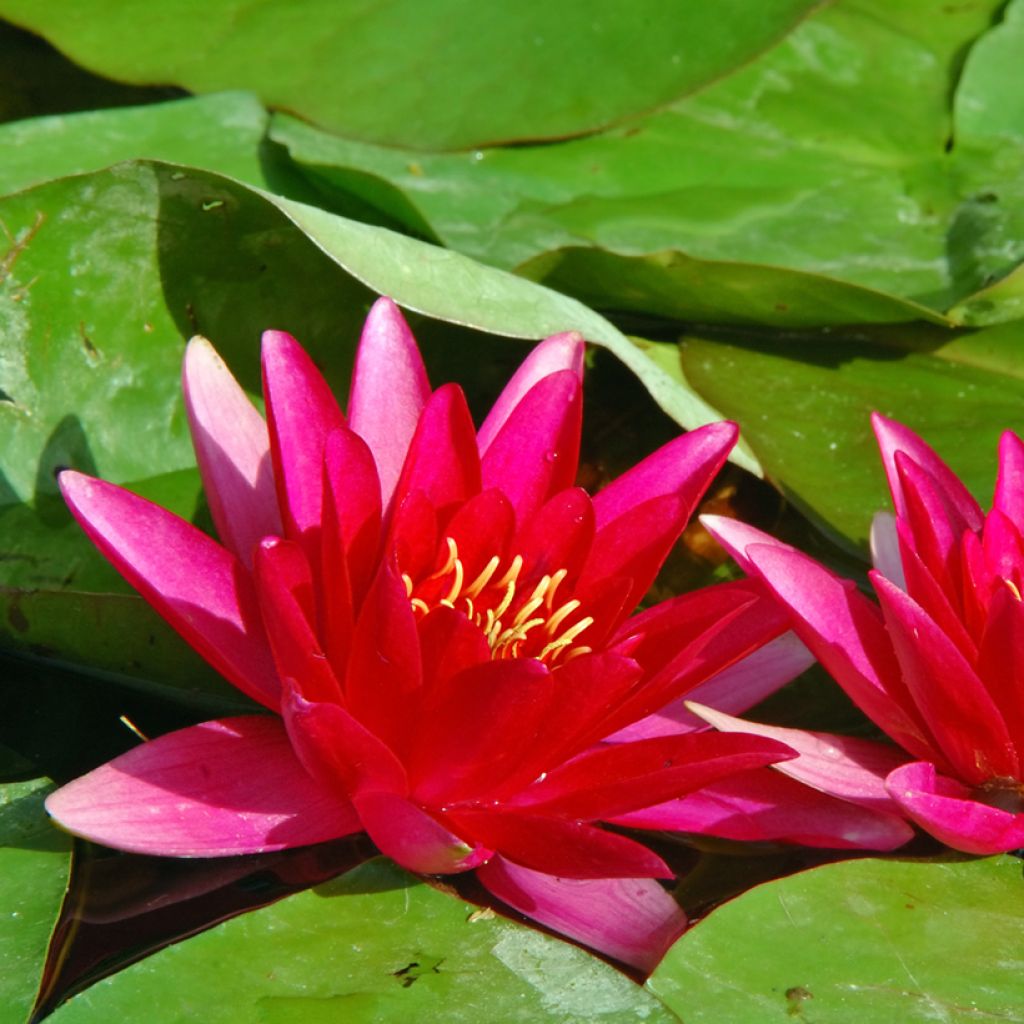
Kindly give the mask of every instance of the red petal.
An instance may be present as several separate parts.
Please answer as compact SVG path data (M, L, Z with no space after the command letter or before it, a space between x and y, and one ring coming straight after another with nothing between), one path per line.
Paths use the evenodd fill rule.
M75 834L129 852L170 856L219 856L270 851L324 841L360 830L360 823L347 799L314 781L298 763L279 718L248 716L208 722L149 741L54 792L47 801L47 809L60 825Z

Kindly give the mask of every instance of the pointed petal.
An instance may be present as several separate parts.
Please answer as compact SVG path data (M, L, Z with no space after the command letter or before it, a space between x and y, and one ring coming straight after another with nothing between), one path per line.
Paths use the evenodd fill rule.
M998 509L1012 521L1020 532L1024 535L1024 443L1013 431L1007 431L1000 437L999 450L999 468L994 498L994 508Z
M890 512L880 511L873 517L870 532L870 545L872 564L884 576L902 588L906 589L903 565L895 518Z
M595 532L593 508L590 497L582 489L573 487L555 494L522 526L516 541L517 550L524 558L524 578L532 579L566 570L564 593L571 594L578 576L589 555Z
M1011 737L1015 739L1019 759L1024 760L1024 605L1008 586L1002 586L993 596L980 646L977 668L978 674L1004 718Z
M943 755L966 782L979 783L990 777L1016 777L1020 766L1003 717L971 666L951 641L910 597L881 577L873 574L872 579L884 613L887 627L902 668L905 682Z
M221 542L247 566L251 566L253 547L263 536L281 534L281 528L266 423L207 339L196 336L188 343L183 364L183 392L193 442L209 508Z
M113 485L70 470L60 474L60 487L68 505L92 541L125 578L167 622L217 670L244 693L276 711L281 687L263 630L252 583L238 560L200 530L156 505Z
M616 743L656 736L676 734L707 726L704 722L685 708L686 701L703 704L728 713L741 713L763 700L810 667L816 661L802 642L791 632L787 632L688 692L686 696L673 701L660 711L628 726L609 738Z
M977 503L958 478L932 449L913 431L896 421L887 418L876 412L871 417L898 518L907 516L907 507L896 463L896 452L903 452L929 475L943 492L946 498L972 530L980 530L984 518Z
M477 844L471 845L446 828L438 820L414 803L397 794L381 792L366 792L356 795L354 802L365 829L381 851L407 870L425 874L444 874L469 870L492 855L492 851Z
M433 694L446 693L453 677L466 670L491 661L491 650L481 629L470 621L465 614L453 608L441 606L431 610L419 623L419 635L425 687Z
M768 534L742 521L724 516L705 514L699 517L700 523L728 553L746 573L757 576L746 555L746 549L752 544L764 544L784 550L795 551L791 546L787 545Z
M705 721L722 731L757 735L770 738L786 745L799 754L795 759L782 762L775 766L777 770L790 777L829 795L863 806L892 813L894 809L885 788L885 777L907 759L900 750L867 740L837 735L768 725L741 719L689 702L688 708Z
M460 833L526 867L565 878L672 877L672 873L662 859L638 842L584 823L560 820L498 808L494 810L449 810L446 817Z
M605 879L565 879L528 869L499 856L477 870L477 877L491 893L526 916L606 955L649 973L687 926L685 914L669 893L655 881L645 878Z
M971 791L957 781L938 774L933 763L915 762L904 766L893 772L888 781L889 790L893 798L920 827L950 847L971 854L986 855L1006 852L1024 847L1024 813L1014 813L982 803L972 798Z
M382 296L373 306L365 322L354 366L348 408L351 428L365 440L373 454L379 475L383 506L387 506L396 485L421 413L430 396L430 385L416 342L405 320L392 300Z
M901 670L878 608L849 581L843 581L808 557L786 546L754 544L746 548L746 555L755 570L792 614L794 631L864 713L911 753L935 755L929 734L902 680Z
M168 856L221 856L278 850L336 838L360 830L360 823L348 801L315 782L298 763L279 718L248 716L204 723L149 741L54 792L47 801L47 810L63 828L90 840L130 852Z
M393 497L393 502L400 503L409 494L420 490L440 512L467 500L481 489L480 467L472 421L463 393L455 384L441 387L432 395L422 413Z
M729 775L765 766L795 755L785 744L751 735L740 737L704 732L644 740L596 748L551 771L510 802L533 813L589 821L612 817L681 796Z
M288 333L267 330L263 335L262 354L264 390L277 491L286 533L290 539L302 539L312 564L319 564L317 543L322 515L323 464L325 442L330 432L344 425L343 416L330 389L308 355Z
M337 701L341 699L341 688L316 634L313 620L315 612L312 575L302 549L297 543L274 538L266 538L258 545L256 562L257 585L264 622L279 676L299 679L303 696L315 701Z
M687 433L663 446L600 491L594 498L594 507L599 530L639 505L653 498L670 494L676 495L681 503L683 522L689 519L701 497L724 463L738 436L738 427L733 423L724 421L709 424Z
M510 500L516 512L517 523L525 523L554 494L571 486L577 469L582 418L582 388L578 375L565 369L537 382L516 406L488 447L481 461L483 487L499 487Z
M771 769L757 769L721 780L684 797L618 817L613 823L628 827L674 831L748 842L785 842L818 848L888 850L901 846L913 838L914 830L898 815L868 809L834 798Z
M293 680L286 680L286 694L282 701L282 714L294 751L310 775L326 787L339 794L356 794L366 791L407 793L408 785L405 770L393 753L339 704L306 701Z
M548 376L563 370L569 370L582 380L583 362L585 346L582 336L576 332L566 332L548 337L534 348L505 386L478 432L478 443L480 454L484 455L514 410L536 383Z

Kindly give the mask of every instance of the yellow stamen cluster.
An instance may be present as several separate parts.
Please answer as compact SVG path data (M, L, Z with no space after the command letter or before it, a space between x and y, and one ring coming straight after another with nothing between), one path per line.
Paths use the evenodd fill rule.
M495 659L534 657L551 665L565 662L592 649L575 643L577 639L595 620L588 616L571 621L580 607L580 600L570 599L556 606L556 592L568 574L565 569L541 577L527 594L519 579L523 566L523 557L516 554L500 577L501 559L496 555L490 559L479 574L467 584L464 564L460 559L455 539L447 537L447 559L417 586L408 574L401 575L414 612L424 616L434 607L458 608L482 630ZM425 592L434 596L424 599Z

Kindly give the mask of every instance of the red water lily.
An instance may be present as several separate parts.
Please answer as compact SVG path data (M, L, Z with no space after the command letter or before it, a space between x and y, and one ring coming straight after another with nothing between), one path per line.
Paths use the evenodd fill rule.
M328 840L364 828L382 851L413 872L444 873L473 869L494 895L536 919L629 963L649 969L685 924L681 911L656 880L672 873L647 846L596 824L792 754L777 741L709 733L599 744L782 633L787 622L758 585L743 580L676 598L629 617L736 439L734 424L716 423L673 440L592 498L574 485L581 425L582 339L568 333L541 342L510 381L477 433L459 387L431 390L413 337L393 302L380 299L367 319L356 361L346 418L308 356L289 335L271 330L263 336L265 423L207 341L194 338L185 355L184 390L195 449L220 544L185 521L117 486L70 471L60 475L65 498L89 536L140 593L228 680L272 712L208 722L146 743L59 790L47 801L51 814L68 830L119 849L176 856L212 856L271 850Z
M993 508L986 515L955 474L923 440L905 426L876 414L873 420L896 512L876 518L871 537L876 568L870 575L879 605L802 553L744 525L708 518L708 526L755 575L763 579L793 616L794 629L860 708L907 753L865 742L763 727L712 713L706 717L720 725L781 739L802 753L780 768L827 792L853 788L884 796L929 833L956 849L981 855L1024 847L1024 445L1012 431L1002 435Z

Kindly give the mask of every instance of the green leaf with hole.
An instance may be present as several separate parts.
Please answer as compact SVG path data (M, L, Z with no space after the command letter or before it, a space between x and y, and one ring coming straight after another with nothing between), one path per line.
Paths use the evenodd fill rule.
M788 31L815 4L814 0L760 0L755 18L744 0L722 0L712 7L675 0L640 0L628 5L565 0L553 5L530 0L512 5L479 4L473 0L394 0L386 5L357 0L221 0L199 6L186 0L167 0L156 9L141 0L100 0L85 7L70 0L54 0L43 7L28 0L1 0L0 15L41 34L84 66L123 81L173 83L199 93L239 87L257 92L268 105L289 109L336 132L387 144L448 149L504 140L564 137L590 131L673 100L745 62Z
M868 858L830 865L759 886L713 912L678 941L649 980L647 987L689 1024L851 1024L920 1024L1018 1020L1022 1003L1020 938L1024 924L1024 882L1019 858L1004 856L973 860L947 858L931 861Z
M679 1023L646 991L613 968L573 946L469 904L425 884L382 859L377 858L331 882L233 920L169 948L87 989L52 1015L54 1024L144 1019L159 1024L200 1018L206 1024L316 1024L344 1020L353 1024L439 1020L451 1024L484 1020L502 1024L530 1024L549 1021L565 1024Z
M47 780L35 779L30 781L0 784L0 1024L27 1024L38 993L48 946L67 887L71 856L71 840L52 826L43 809L43 799L51 787Z

